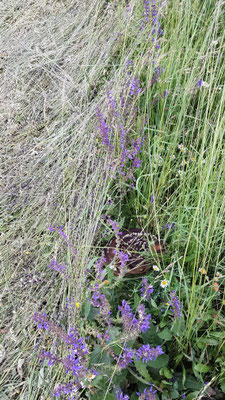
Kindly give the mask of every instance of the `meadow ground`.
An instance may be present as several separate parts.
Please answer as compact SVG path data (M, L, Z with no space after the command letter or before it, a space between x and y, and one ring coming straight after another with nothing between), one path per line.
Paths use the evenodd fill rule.
M116 400L225 399L225 378L224 205L224 132L225 124L224 101L224 1L208 0L130 0L55 1L5 0L0 4L1 146L1 205L0 248L1 255L0 300L0 399L43 400L59 397L65 399ZM145 275L115 277L109 265L105 269L102 252L113 235L119 240L120 230L138 227L150 231L164 243L166 253L153 253L149 242L149 250L142 253L152 267ZM117 249L116 254L125 269L130 257Z

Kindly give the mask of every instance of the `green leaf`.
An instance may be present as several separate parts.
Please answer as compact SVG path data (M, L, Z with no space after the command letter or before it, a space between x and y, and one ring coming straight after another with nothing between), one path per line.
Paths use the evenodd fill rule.
M169 361L169 356L165 354L161 354L163 355L159 355L156 360L148 361L147 365L153 368L158 369L162 368L166 366L167 366L167 365Z
M157 304L155 302L152 298L151 300L150 303L151 301L151 306L154 308L158 308Z
M164 375L167 379L171 379L173 377L173 373L166 367L162 368L161 368L159 372L161 374L159 375Z
M172 336L168 328L167 328L162 331L163 332L158 333L158 336L162 339L168 341L166 340L171 340Z
M204 343L204 345L206 344L211 346L215 346L219 344L219 341L215 339L211 338L210 338L204 337L206 338L202 338L197 342L200 343Z
M135 309L139 306L140 302L140 298L138 294L136 292L134 295L134 305Z
M185 322L183 317L179 317L175 322L172 327L171 331L177 336L181 336L184 333L185 329Z
M131 396L130 400L138 400L139 396L134 392Z
M169 392L169 395L171 399L176 399L180 397L180 395L178 391L177 390L173 390Z
M185 383L185 387L189 388L187 389L201 390L203 386L203 384L198 381L197 380L196 378L190 375L187 375Z
M114 400L114 396L112 394L108 393L105 398L105 400Z
M138 361L135 357L134 362L135 366L137 371L138 371L140 375L144 377L147 381L151 381L151 377L148 372L145 364L140 360Z
M201 390L204 385L197 380L194 376L187 374L186 376L185 383L182 383L183 379L183 377L182 373L178 373L177 375L176 373L176 377L178 384L178 390L190 389L195 390Z
M145 332L141 334L141 338L143 339L144 344L149 344L153 346L156 346L162 344L162 339L160 339L157 333L156 328L153 324L151 324L149 329Z
M204 373L208 372L210 369L210 367L206 365L199 363L195 365L194 368L195 370L199 372Z
M102 363L107 365L111 364L110 358L107 352L102 350L100 346L95 346L95 347L90 357L90 365L95 364L97 364Z
M198 391L194 391L196 392L189 393L186 398L186 400L191 400L196 399L197 395L198 397L199 392Z
M223 378L219 381L221 389L223 392L224 394L225 392L225 378Z
M91 309L91 305L89 300L86 300L84 304L84 315L86 319L87 319Z
M121 331L121 329L117 327L113 326L109 329L110 338L110 342L113 341L115 341L118 336L120 335Z

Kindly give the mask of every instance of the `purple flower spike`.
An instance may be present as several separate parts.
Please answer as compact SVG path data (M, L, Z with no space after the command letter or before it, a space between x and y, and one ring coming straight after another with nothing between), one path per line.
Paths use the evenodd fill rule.
M127 346L125 346L123 354L119 356L118 363L121 368L121 369L126 368L126 367L129 363L133 362L134 352L131 348L127 348Z
M175 296L175 289L170 295L171 300L170 304L171 308L171 312L172 311L174 315L174 319L176 320L181 316L181 312L182 304L181 306L179 300L177 296Z
M136 356L138 360L140 359L147 364L148 361L156 360L156 358L160 355L164 353L160 345L155 348L150 348L150 345L148 344L146 345L144 345L137 350L136 352Z
M144 298L148 301L150 297L150 296L153 292L154 290L153 286L150 286L146 278L143 278L142 281L142 285L140 290L141 294L143 297Z
M155 393L156 393L156 389L155 392L152 387L149 389L144 389L144 392L142 394L138 392L136 392L139 397L140 395L139 400L156 400Z
M128 395L124 395L122 391L120 390L116 390L116 392L117 398L115 399L120 400L130 400L130 397Z

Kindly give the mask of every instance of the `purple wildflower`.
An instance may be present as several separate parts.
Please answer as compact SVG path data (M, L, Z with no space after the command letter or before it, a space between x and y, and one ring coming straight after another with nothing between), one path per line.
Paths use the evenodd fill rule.
M111 130L108 126L104 119L103 115L100 111L98 107L96 110L96 112L99 122L99 126L97 127L100 131L103 141L102 143L106 145L104 146L111 148L112 150L113 146L110 144L109 135L109 134Z
M198 86L201 87L202 86L202 82L201 78L198 82Z
M139 168L141 165L142 160L139 159L135 157L133 163L133 168Z
M138 392L136 392L139 397L140 395L139 400L156 400L155 393L156 393L156 389L154 392L152 386L150 389L144 389L144 392L142 394Z
M120 250L119 255L122 267L123 266L125 266L127 261L129 261L129 256L121 251Z
M107 224L110 224L112 227L115 234L116 235L121 235L122 233L121 231L120 233L120 228L118 224L116 224L118 223L114 221L109 218L107 220Z
M58 397L60 397L62 393L63 394L68 394L73 393L73 394L77 393L78 395L78 385L73 382L68 383L70 384L64 384L64 386L61 384L59 384L57 388L53 391L53 396ZM78 397L77 397L73 399L78 399Z
M153 286L150 286L146 278L143 278L142 281L142 285L140 290L142 297L148 301L149 299L151 294L152 294L154 290Z
M149 321L151 318L151 314L146 315L145 308L146 307L142 304L140 304L137 309L138 314L139 314L138 326L140 330L140 331L145 332L148 328L149 330L150 325Z
M177 296L175 296L175 290L170 294L171 302L169 303L171 307L171 311L172 311L174 315L174 319L177 320L181 315L181 309L182 305L181 307L179 300Z
M119 116L118 107L115 99L113 98L112 93L111 91L107 90L106 92L108 100L107 104L109 112L109 115L110 113L111 117L115 117L115 118Z
M128 395L124 395L122 391L120 390L116 390L117 400L130 400L130 397Z
M110 305L104 294L97 290L95 290L93 294L93 298L88 300L90 301L90 303L95 307L99 308L99 312L102 317L103 317L109 326L111 324L111 320L109 317L111 313L110 309Z
M83 338L79 336L79 333L77 328L73 328L69 327L69 333L66 333L61 327L61 325L57 325L52 322L48 321L46 317L46 313L44 311L43 316L40 313L39 315L36 311L32 317L34 321L39 323L37 328L43 329L43 328L52 333L54 333L58 336L66 343L71 346L76 352L79 357L82 357L89 352L85 342Z
M52 354L49 352L41 351L43 352L39 355L38 356L41 360L42 363L46 357L48 360L48 365L51 366L55 364L56 362L60 362L61 361L57 356Z
M99 279L101 281L103 280L103 276L102 273L103 275L104 263L106 262L106 258L103 256L96 262L95 266L96 274L96 279Z
M124 299L122 302L122 306L118 306L118 309L121 311L122 317L123 326L125 331L129 332L131 328L133 328L138 324L138 320L134 317L134 314L132 314L130 307L126 302Z
M150 348L150 345L148 344L146 345L144 345L137 350L136 352L136 356L138 360L140 359L147 364L148 361L155 360L160 355L164 353L160 345L155 348Z
M61 264L58 264L56 260L53 259L49 265L48 264L48 268L49 268L56 271L61 272L59 273L63 274L67 275L67 277L70 277L66 274L65 274L66 270L66 269L65 265Z
M51 225L53 226L48 226L49 231L51 232L56 231L67 241L68 241L68 237L67 236L63 230L63 226L55 227L55 225Z
M134 353L134 352L131 348L127 348L127 346L125 346L123 354L119 356L118 361L118 365L122 368L120 369L126 368L127 365L133 361Z

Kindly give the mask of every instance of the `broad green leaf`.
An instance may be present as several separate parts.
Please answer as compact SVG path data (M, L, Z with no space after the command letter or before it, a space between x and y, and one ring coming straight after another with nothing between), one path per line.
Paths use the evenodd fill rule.
M135 309L139 306L140 302L140 298L138 294L136 292L134 295L134 305Z
M171 379L173 377L173 373L166 367L162 368L161 368L159 372L161 374L159 375L164 375L167 379Z
M95 346L95 347L90 357L90 365L95 364L102 363L107 365L111 364L110 358L107 352L102 350L100 346Z
M178 391L176 390L171 390L173 391L169 391L169 395L171 399L176 399L180 397L180 395Z
M172 327L171 331L177 336L181 336L184 333L185 329L185 322L183 317L179 317L175 322Z
M138 400L139 397L135 392L131 395L130 400Z
M162 332L158 333L158 335L161 339L166 340L171 340L172 336L168 328L165 328Z
M196 392L189 393L186 398L186 400L191 400L196 399L199 393L198 391L194 391Z
M166 386L172 386L173 384L173 383L168 381L162 380L161 383L162 384Z
M152 298L151 300L150 303L151 301L151 306L154 308L158 308L157 304L155 302Z
M160 339L157 333L156 328L153 324L151 324L149 329L145 332L141 334L141 338L143 339L144 344L149 344L153 347L162 344L162 339Z
M91 305L89 300L86 300L84 304L84 315L86 319L87 319L91 309Z
M163 355L158 356L156 360L148 361L147 365L153 368L158 369L162 368L166 366L167 366L167 365L169 361L169 356L165 354L161 354Z
M223 378L219 381L221 389L223 392L224 394L225 392L225 378Z
M146 365L140 360L138 361L135 357L134 362L135 366L137 371L138 371L140 375L144 377L147 381L151 381L151 377L148 372L147 369Z
M203 384L198 381L197 380L196 378L190 375L187 375L185 383L185 387L189 388L187 389L201 390L201 389L203 386Z
M194 366L195 370L199 372L204 373L208 372L210 369L210 367L206 365L199 363Z
M198 342L203 343L211 346L215 346L219 344L219 341L217 339L209 338L202 338L197 342L200 343Z

